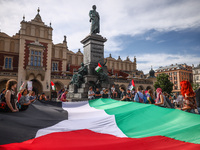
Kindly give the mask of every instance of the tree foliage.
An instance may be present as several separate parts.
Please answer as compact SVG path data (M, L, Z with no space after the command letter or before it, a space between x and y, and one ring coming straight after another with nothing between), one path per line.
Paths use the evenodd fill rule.
M198 83L192 83L192 87L194 91L197 89L198 89L199 85Z
M172 92L173 88L173 84L174 83L170 82L169 77L170 76L164 73L161 73L163 74L159 74L157 77L157 80L154 85L155 89L160 88L161 88L163 92L167 92L169 94Z

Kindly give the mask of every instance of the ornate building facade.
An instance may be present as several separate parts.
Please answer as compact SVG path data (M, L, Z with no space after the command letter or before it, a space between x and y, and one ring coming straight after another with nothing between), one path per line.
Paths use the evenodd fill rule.
M193 75L193 82L194 84L198 84L200 87L200 64L198 64L195 68L193 65L192 69Z
M47 25L43 22L38 10L35 18L30 21L25 21L25 16L23 18L19 32L15 35L11 37L6 34L7 33L0 32L0 89L4 88L7 81L12 78L18 80L18 89L23 82L32 81L33 89L38 93L43 92L50 96L51 90L50 81L54 82L57 89L60 89L68 86L72 76L74 72L76 72L80 65L83 61L83 55L80 49L75 53L68 49L66 36L64 36L63 42L55 45L52 41L52 35L53 29L51 25ZM142 71L137 70L136 58L134 58L133 63L127 56L127 60L123 60L119 57L116 61L111 55L109 57L105 58L105 62L107 62L108 71L108 75L112 77L115 84L127 86L131 79L134 78L136 86L140 86L144 89L148 87L153 88L153 81L149 79L144 79L144 75Z
M169 80L174 84L173 89L172 93L173 92L180 92L180 82L184 80L186 80L190 82L191 83L193 82L192 73L192 66L188 66L187 64L174 64L176 65L171 64L170 66L160 67L157 69L155 75L158 76L160 74L164 73L168 75L169 75Z

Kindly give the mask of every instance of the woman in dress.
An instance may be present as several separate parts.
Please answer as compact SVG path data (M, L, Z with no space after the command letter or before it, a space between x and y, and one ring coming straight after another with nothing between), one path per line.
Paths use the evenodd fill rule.
M17 81L13 79L11 79L7 81L6 88L6 92L5 96L6 102L6 111L11 112L17 112L19 111L16 104L15 97L15 90L17 86Z

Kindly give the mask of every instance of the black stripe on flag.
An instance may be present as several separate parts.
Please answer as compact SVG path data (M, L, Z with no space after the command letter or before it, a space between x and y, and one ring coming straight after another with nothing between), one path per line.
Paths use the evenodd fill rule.
M42 103L38 101L34 102L36 103L31 104L27 110L15 113L0 113L0 145L5 144L20 142L34 138L38 130L44 128L54 125L63 120L64 120L68 119L68 115L67 111L63 110L62 107L62 103L60 102L52 102Z

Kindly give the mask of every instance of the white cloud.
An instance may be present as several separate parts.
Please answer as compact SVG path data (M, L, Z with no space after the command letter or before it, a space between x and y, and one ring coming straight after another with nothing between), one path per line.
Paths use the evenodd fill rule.
M138 70L142 70L145 72L143 73L148 73L151 68L152 65L154 70L155 70L159 68L161 66L167 66L173 64L180 64L187 63L185 64L190 65L195 64L195 65L200 63L200 57L192 54L188 55L190 54L185 55L179 54L166 54L162 53L164 54L150 54L138 55L137 58L137 66ZM133 60L133 57L132 58Z
M102 1L94 0L87 0L83 1L79 0L62 0L58 1L52 0L30 0L28 1L24 0L18 1L14 0L6 1L0 1L0 25L1 31L12 35L18 32L23 15L25 14L26 20L29 21L35 17L37 7L40 7L41 11L40 13L44 22L48 25L50 21L52 22L53 32L53 39L54 43L59 43L63 41L63 35L67 35L68 39L68 45L70 49L77 49L83 46L80 42L89 32L90 25L88 13L94 3L97 5L97 10L100 14L101 20L101 34L107 38L106 49L110 51L118 51L123 49L123 42L120 41L113 37L124 35L130 35L132 36L143 33L149 30L154 29L160 31L179 30L191 27L198 26L200 22L200 16L199 12L200 2L197 0L184 1L186 0L173 1L165 0L160 1L148 0L100 0Z
M34 18L37 13L37 9L39 6L41 10L40 13L45 24L49 25L50 21L52 22L53 32L53 43L59 43L63 41L63 36L66 35L69 49L76 51L78 48L82 48L82 44L80 42L85 36L89 34L90 26L88 13L94 3L97 5L97 11L99 12L100 16L101 35L107 38L108 40L105 44L105 57L111 52L114 57L121 56L121 58L125 59L127 54L126 50L123 50L124 41L123 41L116 37L123 35L128 35L133 36L145 33L145 32L153 29L161 32L165 32L173 30L177 31L188 28L198 27L200 24L200 16L199 12L200 4L200 0L189 0L191 1L181 0L176 1L170 0L164 0L160 1L150 0L100 0L102 1L94 0L61 0L57 1L53 0L23 0L19 1L15 0L0 0L0 29L11 36L18 32L23 15L25 15L27 22ZM199 63L200 58L192 54L190 55L183 56L183 54L145 54L139 55L135 54L139 62L137 68L144 71L146 74L150 69L152 65L155 69L160 66L164 66L177 63L186 63L190 65ZM146 40L153 40L155 35L150 35L146 37ZM164 42L162 39L158 43ZM199 46L195 49L199 50ZM132 61L134 57L130 57Z

